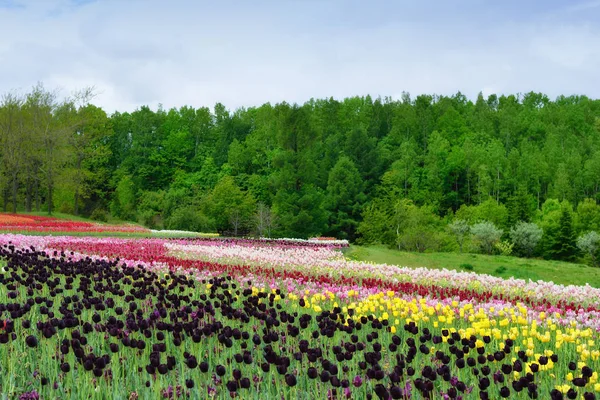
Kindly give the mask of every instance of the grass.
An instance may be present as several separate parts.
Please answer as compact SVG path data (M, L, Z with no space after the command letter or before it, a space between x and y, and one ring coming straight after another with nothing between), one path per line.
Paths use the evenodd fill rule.
M346 252L347 257L355 260L404 266L412 268L423 267L434 269L445 269L482 273L504 278L511 277L534 281L541 280L567 285L583 285L587 283L594 287L600 287L600 268L593 268L585 265L551 260L530 259L507 256L493 256L465 253L410 253L387 248L383 246L351 246Z

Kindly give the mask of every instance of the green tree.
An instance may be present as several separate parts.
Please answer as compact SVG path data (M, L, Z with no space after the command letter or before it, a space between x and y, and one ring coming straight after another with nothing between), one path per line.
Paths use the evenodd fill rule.
M361 206L365 199L363 192L362 194L363 183L359 172L352 160L345 156L341 156L335 166L330 170L325 200L325 207L330 212L329 223L330 234L340 234L340 237L347 238L354 240L356 228L359 222Z
M506 200L507 215L507 222L510 227L520 221L527 222L531 221L535 213L536 207L536 202L534 198L527 193L525 188L523 187Z
M514 245L514 249L517 253L526 257L531 257L534 251L542 239L543 233L543 229L539 227L534 223L530 223L521 221L514 225L510 230L509 235Z
M471 229L467 221L463 219L456 219L447 226L455 238L459 246L459 249L462 254L463 248L464 243L471 231Z
M111 214L124 220L134 220L136 212L136 188L132 178L128 175L124 175L119 181L116 187L110 206Z
M215 222L215 227L218 232L233 231L237 234L240 231L249 229L251 222L251 218L255 210L256 205L253 197L247 192L241 190L236 184L232 176L225 175L217 183L212 191L203 202L203 208L204 214Z
M488 221L483 221L472 226L471 231L474 241L478 246L480 250L487 254L492 254L496 244L499 242L501 237L503 233L502 229L498 229L492 222Z
M551 225L546 242L545 256L549 258L566 261L573 261L577 253L576 241L576 237L573 225L572 217L572 213L568 204L564 203L561 208L560 218L557 225Z
M488 198L487 200L478 205L474 209L474 222L483 221L489 221L501 228L505 228L507 226L508 216L508 212L506 206L492 198Z
M592 266L598 266L598 252L600 248L600 236L596 231L591 231L577 238L577 247L585 254L591 259Z
M588 198L579 203L577 206L575 217L575 227L577 232L600 231L600 208L595 200Z

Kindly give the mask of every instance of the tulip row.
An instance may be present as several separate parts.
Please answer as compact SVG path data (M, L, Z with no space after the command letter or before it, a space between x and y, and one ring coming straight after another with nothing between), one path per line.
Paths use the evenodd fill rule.
M267 266L284 269L288 271L295 270L310 274L325 274L331 277L339 276L352 277L358 280L373 278L390 282L407 282L447 289L459 289L469 292L488 293L494 298L512 301L522 301L545 307L553 305L566 311L584 308L588 311L600 310L600 289L584 286L565 286L543 281L535 282L512 278L504 279L482 274L445 270L435 270L424 268L409 268L383 264L376 264L352 261L344 258L342 254L334 249L323 247L309 250L295 247L269 247L234 245L225 246L218 242L207 241L202 243L166 242L165 246L176 256L183 259L215 260L223 263Z
M87 232L91 233L106 232L139 233L149 233L149 230L140 226L129 224L117 225L65 220L49 217L24 215L6 214L0 214L0 231L21 232Z
M207 277L226 273L243 279L247 277L263 283L265 287L284 287L292 293L309 295L330 292L337 298L344 301L364 298L382 290L391 290L408 299L415 297L433 298L437 301L457 301L461 303L475 301L479 304L497 308L498 304L522 304L527 307L530 320L539 320L539 314L552 315L557 324L587 327L600 331L600 312L593 306L582 307L569 297L553 302L532 291L516 296L508 290L505 294L501 290L490 291L483 287L473 288L468 285L462 286L467 277L477 282L489 278L501 283L500 279L472 274L456 273L457 283L444 274L445 285L426 284L427 280L418 275L426 269L412 270L389 266L381 266L383 270L395 268L406 275L401 278L378 276L375 271L372 278L367 273L377 266L352 262L341 259L339 253L327 247L315 248L294 247L288 245L277 247L252 247L246 242L239 243L202 239L203 246L197 245L198 241L150 239L141 240L102 238L31 237L6 235L0 237L0 243L13 239L22 246L33 245L37 248L73 251L88 256L100 255L110 258L118 257L132 265L143 265L148 268L162 270L188 270L199 271L200 276ZM343 263L368 267L364 269L345 267ZM172 251L181 247L194 250L184 254L180 251ZM508 280L508 289L512 288L515 280ZM190 259L191 255L202 255L201 259ZM549 285L548 289L556 289L556 285ZM302 260L306 260L307 266L302 266ZM529 282L530 285L546 284ZM202 249L203 253L198 253L197 249ZM570 290L582 288L569 287ZM417 282L406 281L410 278ZM450 271L440 271L446 274Z

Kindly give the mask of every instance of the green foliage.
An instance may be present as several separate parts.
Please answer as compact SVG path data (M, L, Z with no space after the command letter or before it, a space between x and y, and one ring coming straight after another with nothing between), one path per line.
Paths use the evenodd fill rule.
M599 102L582 96L560 97L553 101L538 93L467 98L460 93L454 96L404 95L398 99L355 96L341 100L315 98L303 104L278 103L231 110L221 103L199 108L152 109L145 105L132 112L116 112L109 116L100 108L89 103L89 97L59 100L53 92L38 84L28 94L7 94L0 102L0 197L4 210L63 210L86 216L98 208L109 210L116 217L139 221L151 227L166 227L171 217L198 211L214 229L241 234L266 232L256 224L257 206L245 200L239 210L231 198L249 197L270 211L272 235L305 237L319 234L421 251L464 250L470 240L444 225L452 219L465 220L470 226L487 220L506 232L520 221L536 223L544 232L541 242L533 252L515 242L514 252L524 255L540 250L547 257L568 257L558 249L562 200L573 204L572 225L577 236L600 227L600 150ZM231 197L218 187L226 176L232 177L235 188ZM405 223L400 220L420 213L425 212Z
M592 199L586 198L581 202L577 205L575 223L576 231L579 232L596 231L600 231L600 206Z
M463 247L464 243L469 236L471 228L470 227L466 220L462 219L456 219L448 225L449 230L453 235L457 242L461 253L463 252Z
M225 175L219 181L209 195L203 200L202 207L202 211L207 218L214 221L216 232L230 232L233 234L238 234L249 229L251 225L251 218L255 209L255 201L251 194L240 189L235 182L233 176Z
M503 232L501 229L497 228L493 222L488 221L484 221L471 226L471 232L473 236L474 243L475 243L479 250L487 254L492 254L496 244L499 242Z
M136 203L136 192L133 180L130 175L124 175L119 181L115 190L110 206L111 214L123 220L131 220L135 219Z
M338 234L340 238L345 238L354 239L356 228L359 222L360 212L362 204L365 200L365 196L362 192L363 184L360 174L353 161L349 158L345 156L341 156L329 174L328 182L325 201L325 207L330 213L329 223L330 229L328 233Z
M460 265L460 268L470 271L472 271L474 270L474 266L472 264L466 263L464 263Z
M526 257L531 257L541 240L543 235L543 229L538 226L534 223L529 223L521 221L510 229L509 235L514 245L515 253Z
M421 252L428 251L437 251L447 247L448 237L443 232L441 219L433 211L433 206L427 206L419 207L410 200L399 197L393 193L388 193L383 200L372 203L363 214L363 219L358 230L362 236L361 241L368 243L381 243L397 247L404 250Z
M572 212L568 203L563 203L560 213L560 217L557 223L550 225L546 231L544 243L544 256L548 258L566 261L571 261L575 259L577 252L576 241L576 237L573 225L572 216Z
M194 232L212 232L214 228L215 224L214 220L206 216L199 210L191 206L182 206L184 207L175 208L171 213L165 224L166 229L173 230L178 230Z
M394 246L397 234L394 228L393 219L393 210L391 206L394 197L389 195L388 196L376 198L367 205L362 213L363 220L359 225L357 230L360 235L359 242L364 243L379 243Z
M456 212L455 217L466 221L470 224L475 224L484 221L489 221L493 223L497 226L503 227L506 226L508 219L508 214L506 206L489 197L488 199L479 204L474 206L462 205Z
M140 199L137 208L137 212L138 220L140 223L153 229L162 229L164 225L164 219L162 214L165 207L164 203L165 201L165 195L164 191L160 191L156 192L144 192L140 193Z
M507 270L508 269L504 266L498 266L494 271L494 273L500 275L506 272Z
M108 220L108 214L106 210L98 207L94 209L92 213L90 215L90 219L96 221L103 222L107 222Z
M514 225L520 221L527 222L531 221L535 214L536 206L535 199L523 189L519 189L516 194L508 198L506 203L507 211L507 221L510 226Z
M323 206L325 196L322 191L311 185L302 187L300 191L293 191L279 190L273 200L273 212L279 223L276 231L279 236L306 238L321 235L327 228L328 213Z
M506 240L502 241L499 241L494 244L494 246L499 253L500 254L504 256L508 256L512 254L513 250L514 244Z
M594 231L591 231L577 238L577 246L585 255L589 257L593 266L598 266L598 255L600 248L600 234Z

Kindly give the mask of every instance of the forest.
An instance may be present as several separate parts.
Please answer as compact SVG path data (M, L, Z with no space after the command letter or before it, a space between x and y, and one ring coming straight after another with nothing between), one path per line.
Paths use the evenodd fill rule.
M152 228L219 232L223 234L286 237L332 236L362 243L381 243L411 251L476 251L571 259L586 252L595 264L600 228L600 101L581 96L560 96L553 100L541 93L482 96L472 100L460 93L450 96L403 94L400 99L359 96L342 99L312 99L302 104L277 103L232 110L219 103L211 107L151 108L144 106L134 111L108 113L92 103L93 97L87 89L65 98L39 84L26 93L9 92L0 101L0 200L4 211L62 211L102 221L113 218L140 223Z

